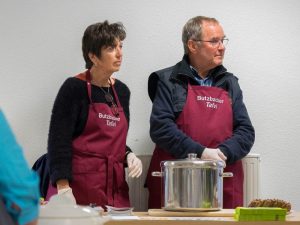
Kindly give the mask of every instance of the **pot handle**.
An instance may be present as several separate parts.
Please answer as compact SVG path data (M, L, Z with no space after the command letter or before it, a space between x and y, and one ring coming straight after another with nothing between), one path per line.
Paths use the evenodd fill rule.
M223 177L223 178L232 177L233 177L233 173L231 172L225 172L219 175Z
M154 171L150 174L154 177L163 177L163 173L162 172Z

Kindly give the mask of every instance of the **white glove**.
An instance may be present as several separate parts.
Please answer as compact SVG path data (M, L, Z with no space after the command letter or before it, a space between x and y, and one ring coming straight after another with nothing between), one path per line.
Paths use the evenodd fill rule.
M58 189L57 197L62 198L68 202L76 205L76 200L72 192L72 189L69 187L66 188Z
M136 157L136 155L132 152L127 155L127 161L128 167L129 177L136 177L138 178L142 173L142 163L140 159Z
M223 162L224 166L225 169L226 166L226 160L227 158L219 148L214 149L212 148L205 148L201 156L201 159L206 160L218 160Z

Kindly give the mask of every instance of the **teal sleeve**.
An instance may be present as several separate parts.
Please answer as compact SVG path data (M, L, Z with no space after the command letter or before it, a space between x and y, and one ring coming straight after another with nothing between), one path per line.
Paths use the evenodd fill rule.
M22 148L18 144L1 109L0 110L0 192L8 212L19 225L22 225L38 218L39 208L39 179L37 174L29 168L22 151Z

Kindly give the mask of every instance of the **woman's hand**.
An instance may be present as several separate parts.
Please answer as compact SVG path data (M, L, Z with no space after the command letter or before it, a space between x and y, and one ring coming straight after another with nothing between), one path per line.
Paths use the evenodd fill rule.
M134 178L134 177L138 178L142 173L142 163L140 159L136 157L136 155L132 152L127 155L127 160L129 176L130 177Z
M38 224L37 221L38 220L34 220L30 222L25 224L26 225L37 225Z
M69 186L68 188L60 189L58 191L57 197L62 197L69 200L67 201L69 202L76 205L76 200L74 196L71 188Z
M73 194L71 187L70 188L68 180L64 179L60 180L59 179L56 183L57 187L57 193L58 191L57 195L59 195L56 197L62 196L70 201L71 203L76 204L76 200Z
M71 187L69 185L69 181L66 179L62 179L60 180L59 180L56 182L57 190L68 188Z

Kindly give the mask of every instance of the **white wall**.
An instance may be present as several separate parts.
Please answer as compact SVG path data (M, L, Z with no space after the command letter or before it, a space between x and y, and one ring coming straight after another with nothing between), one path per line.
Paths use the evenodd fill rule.
M46 149L47 137L50 115L54 99L61 84L66 78L84 70L84 65L81 53L81 38L84 30L89 24L107 19L111 22L122 21L126 27L128 35L124 45L124 62L121 70L116 76L127 84L132 91L131 108L131 124L128 142L137 154L152 153L153 145L148 135L151 104L147 92L147 76L153 71L173 64L182 58L181 29L188 18L200 15L216 17L223 25L225 32L230 39L224 64L228 69L239 77L246 104L256 130L256 141L252 152L261 154L261 167L262 173L261 198L280 198L290 201L295 209L300 210L300 167L297 161L300 132L300 94L296 90L300 81L298 64L300 56L300 18L299 14L300 2L296 0L240 0L222 1L214 0L206 1L200 0L178 1L141 0L137 1L97 0L82 1L78 0L28 0L24 1L8 0L0 0L0 105L6 114L25 152L26 157L31 165Z

